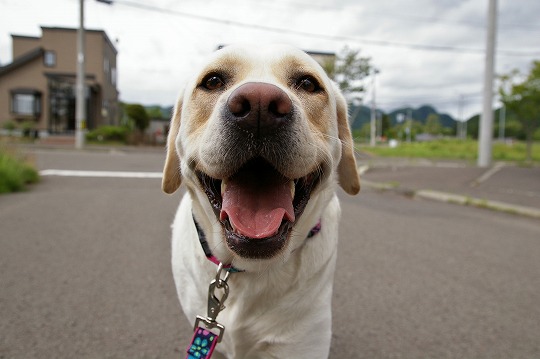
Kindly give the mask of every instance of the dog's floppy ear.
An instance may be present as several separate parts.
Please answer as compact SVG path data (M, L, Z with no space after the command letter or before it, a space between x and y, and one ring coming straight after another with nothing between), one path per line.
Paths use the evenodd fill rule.
M176 104L170 125L167 141L167 152L163 172L162 185L162 189L165 193L170 194L174 193L179 188L181 181L180 160L177 153L175 143L179 132L180 126L182 102L182 95Z
M336 96L336 103L338 126L338 134L342 147L342 156L338 166L338 180L340 185L348 194L355 195L360 191L360 180L354 153L354 145L348 121L348 109L346 101L342 94L337 90L335 90Z

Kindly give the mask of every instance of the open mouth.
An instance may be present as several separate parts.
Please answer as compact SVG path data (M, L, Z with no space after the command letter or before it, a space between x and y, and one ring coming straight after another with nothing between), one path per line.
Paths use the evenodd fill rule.
M241 257L259 259L272 257L283 249L294 224L304 211L312 193L320 178L320 171L317 170L301 178L295 179L288 179L280 173L270 164L262 158L255 158L248 162L229 178L221 180L212 178L198 170L197 175L202 187L207 196L217 218L222 225L229 248Z

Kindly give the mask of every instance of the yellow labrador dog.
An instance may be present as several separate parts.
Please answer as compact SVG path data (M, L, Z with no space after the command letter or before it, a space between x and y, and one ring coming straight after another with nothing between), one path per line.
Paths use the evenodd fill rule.
M349 194L356 194L360 189L345 101L337 87L314 60L304 52L287 46L251 46L228 46L215 52L187 85L176 106L171 123L162 187L166 193L174 193L183 182L187 189L174 220L172 238L172 267L177 290L183 309L189 320L207 314L209 295L208 284L216 276L217 264L222 263L229 271L227 299L216 320L226 328L213 356L230 358L326 358L329 353L331 337L331 300L337 248L340 207L335 192L337 183Z

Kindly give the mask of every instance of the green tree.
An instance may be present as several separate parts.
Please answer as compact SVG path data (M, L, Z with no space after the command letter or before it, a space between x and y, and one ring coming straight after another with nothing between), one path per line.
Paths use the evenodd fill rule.
M335 60L327 61L323 66L328 75L338 84L341 90L348 100L357 99L362 99L362 93L366 92L362 82L372 71L371 59L367 57L360 57L360 50L351 49L346 45L337 56Z
M440 119L440 117L436 114L433 114L433 113L428 116L426 120L426 124L424 128L425 132L432 135L438 135L442 133L442 125Z
M509 74L501 76L501 84L499 91L503 102L506 107L515 114L516 118L521 124L526 135L527 147L527 161L532 161L532 153L533 137L535 130L540 122L540 61L534 61L530 72L522 82L517 82L516 77L520 74L516 69Z
M381 122L382 126L382 130L383 136L387 137L388 139L390 136L391 127L391 123L390 116L387 114L382 114L382 120Z
M394 129L397 134L397 139L405 141L409 138L413 141L415 141L417 135L424 131L424 127L422 123L411 119L406 119L403 123L394 125Z
M165 119L163 115L162 110L160 106L150 106L152 107L147 107L146 110L148 114L148 116L152 119L160 120L164 120Z
M132 120L136 128L142 133L149 127L150 119L145 109L142 105L138 104L126 104L125 107L125 112L128 117Z
M370 123L364 123L358 132L359 132L360 139L367 141L369 141L370 135L371 127Z

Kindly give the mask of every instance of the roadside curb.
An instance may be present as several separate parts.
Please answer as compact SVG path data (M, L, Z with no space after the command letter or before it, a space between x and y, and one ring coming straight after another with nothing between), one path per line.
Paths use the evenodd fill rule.
M431 190L419 190L414 192L414 197L439 201L443 202L489 209L492 210L540 219L540 210L535 208L510 204L502 202L487 200L449 193Z
M362 180L362 184L371 188L382 191L392 191L405 196L413 198L419 198L437 201L441 202L481 208L539 219L540 219L540 209L501 202L482 199L461 195L426 189L422 190L416 190L406 189L390 183L384 183Z
M487 209L495 211L530 217L536 219L540 219L540 209L524 206L489 200L452 193L443 192L429 189L416 190L400 187L399 183L393 183L375 182L362 179L361 184L379 191L390 191L412 198L419 198L460 205ZM497 171L501 169L504 165L498 165L475 181L476 186L484 181ZM358 168L359 175L362 175L369 171L370 166L364 165Z

